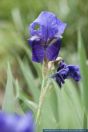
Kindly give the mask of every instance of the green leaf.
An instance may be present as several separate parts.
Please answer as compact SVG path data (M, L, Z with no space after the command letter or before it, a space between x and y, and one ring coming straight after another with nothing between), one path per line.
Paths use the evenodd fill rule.
M8 62L7 76L7 82L6 86L5 91L4 101L2 106L2 110L6 112L14 112L15 108L15 100L13 88L13 79L11 71L10 65Z
M42 113L41 116L41 120L40 118L42 128L56 128L57 124L56 117L55 118L55 113L54 113L52 108L54 105L51 107L51 98L52 92L52 88L49 89L51 90L48 90L43 104L41 112ZM53 100L53 99L52 98L52 100Z
M18 31L18 28L20 32L21 31L22 32L24 28L22 21L21 14L20 15L20 10L17 8L16 8L12 10L12 18L15 25Z
M56 82L53 80L52 79L52 84L53 84L52 88L51 101L52 104L51 104L54 115L57 121L59 121L59 97L60 89Z
M54 89L50 83L46 94L44 100L41 110L41 114L40 121L37 123L39 123L38 126L38 130L39 132L44 128L56 128L58 123L58 114L57 116L58 111L57 106L58 108L57 100L56 91L54 91Z
M38 101L40 92L38 88L36 87L35 80L33 77L33 73L32 75L30 68L28 69L27 70L26 65L24 65L22 61L18 58L18 61L22 72L24 77L29 89L32 94L35 101L36 103Z
M85 51L82 38L81 36L81 32L79 30L78 32L78 52L80 65L81 75L82 79L81 77L81 92L82 96L83 104L87 112L88 110L88 80L87 82L88 78L88 68L86 63L86 59L87 60Z
M80 99L75 87L74 87L73 83L69 80L66 80L64 85L63 85L61 89L59 87L55 81L51 81L53 82L53 88L54 88L56 92L55 91L56 95L56 101L53 102L53 98L51 99L52 103L55 103L51 106L53 107L55 108L52 108L53 112L57 111L56 112L56 116L54 113L55 118L57 115L57 128L82 128L83 119L82 116L83 112L82 114L82 108L80 103ZM54 106L55 105L57 106ZM70 108L72 109L69 109Z
M19 85L18 80L14 80L16 91L16 99L18 99L19 98L21 93L21 89Z
M83 128L86 129L87 129L87 113L84 112L84 116L83 123Z
M70 118L68 120L69 128L71 126L72 127L73 126L77 128L78 126L78 128L82 128L82 122L83 124L82 120L83 122L83 116L82 118L83 112L82 105L80 99L79 93L80 89L78 87L78 90L75 86L74 84L73 86L74 82L73 84L71 80L66 80L64 87L63 85L63 89L64 99L65 99L67 104L66 104L68 108L72 108L73 109L69 109L67 112Z
M37 104L34 102L28 99L22 95L18 98L21 99L24 103L24 104L28 106L35 114L37 110Z

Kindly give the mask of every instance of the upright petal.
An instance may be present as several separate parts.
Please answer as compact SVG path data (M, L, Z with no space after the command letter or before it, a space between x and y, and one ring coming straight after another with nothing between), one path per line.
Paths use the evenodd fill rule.
M47 58L48 58L49 61L55 60L57 57L58 56L61 44L61 40L60 39L58 40L54 43L48 46L45 53Z
M67 24L63 22L59 19L57 19L58 31L55 36L58 38L59 37L61 37L64 32L65 28L66 30Z
M30 32L30 33L32 36L36 35L40 37L43 41L46 41L55 37L61 38L60 37L63 33L66 27L66 24L64 23L56 17L54 13L49 12L45 11L44 11L42 12L41 12L37 19L32 23L31 23L29 28ZM37 29L35 28L38 27Z

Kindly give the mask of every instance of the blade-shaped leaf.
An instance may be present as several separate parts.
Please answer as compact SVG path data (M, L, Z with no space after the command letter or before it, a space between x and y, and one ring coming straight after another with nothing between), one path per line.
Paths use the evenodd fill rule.
M80 65L81 75L82 79L81 80L81 86L82 90L81 88L83 102L85 109L88 110L88 80L87 82L88 78L88 68L86 64L86 60L87 60L84 47L83 42L80 31L78 33L78 52Z
M2 108L3 111L8 112L14 112L15 108L14 110L15 106L15 100L13 88L13 79L11 71L10 65L8 62L7 76L7 82L5 92L4 100Z
M24 104L28 106L35 114L37 110L37 104L34 102L28 99L22 95L18 98L21 99L24 103Z
M53 112L54 112L54 115L57 121L59 121L59 97L60 89L56 82L53 80L52 81L53 84L52 89L51 100Z
M24 29L23 25L20 11L18 8L16 8L12 10L12 15L13 21L17 29L19 29L19 31L23 31L23 27Z
M31 93L32 93L33 96L35 101L37 102L39 97L39 90L36 86L35 81L31 72L30 69L28 70L20 59L18 57L18 61L22 72L27 83Z

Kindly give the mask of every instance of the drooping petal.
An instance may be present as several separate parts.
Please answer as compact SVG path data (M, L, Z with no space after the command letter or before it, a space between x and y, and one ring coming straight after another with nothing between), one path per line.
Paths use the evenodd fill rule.
M61 84L62 86L60 78L58 77L56 77L56 81L60 88L61 88Z
M33 42L32 40L32 60L36 62L41 62L42 64L44 57L44 47L42 46L40 41L38 41L34 40Z
M79 66L72 65L68 65L69 71L69 76L73 78L75 81L79 81L81 78L79 68Z
M60 39L58 40L54 43L48 46L45 53L47 58L48 58L49 61L55 60L57 57L58 56L61 45L61 40Z
M66 27L66 24L64 23L55 16L56 15L50 12L44 11L42 12L41 12L37 19L32 23L31 23L29 28L31 36L35 36L35 35L39 36L42 40L46 41L55 37L60 38L60 37L63 33ZM38 27L37 29L35 28Z
M70 71L74 72L75 71L79 71L79 66L75 65L68 65Z
M61 83L63 83L64 85L65 80L64 82L64 78L61 74L57 74L57 75L60 79Z
M66 69L62 69L57 73L60 75L65 79L69 78L68 77L69 69L67 67Z
M71 78L75 80L75 81L79 81L81 78L80 73L79 66L73 65L68 65L63 61L62 60L58 67L57 72L55 74L51 75L51 78L54 78L60 87L61 87L64 82L65 79Z

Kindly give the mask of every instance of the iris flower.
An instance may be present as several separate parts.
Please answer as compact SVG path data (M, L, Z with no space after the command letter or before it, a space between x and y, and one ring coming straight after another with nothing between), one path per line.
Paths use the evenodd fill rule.
M7 114L3 112L0 112L0 132L34 132L34 124L33 120L32 115L31 113L28 113L23 116L22 116L15 114Z
M57 72L51 76L51 77L55 79L59 86L61 87L63 83L64 84L65 83L65 79L71 78L78 82L80 79L81 78L80 73L79 66L75 65L67 65L66 62L65 64L63 60L59 65L57 69Z
M60 49L61 43L62 34L63 34L66 27L66 24L64 23L59 19L55 16L56 15L50 12L44 11L42 12L41 12L39 16L30 24L29 29L31 37L29 40L29 42L32 48L32 60L36 62L40 62L42 63L44 59L47 59L49 61L55 60L57 57Z

